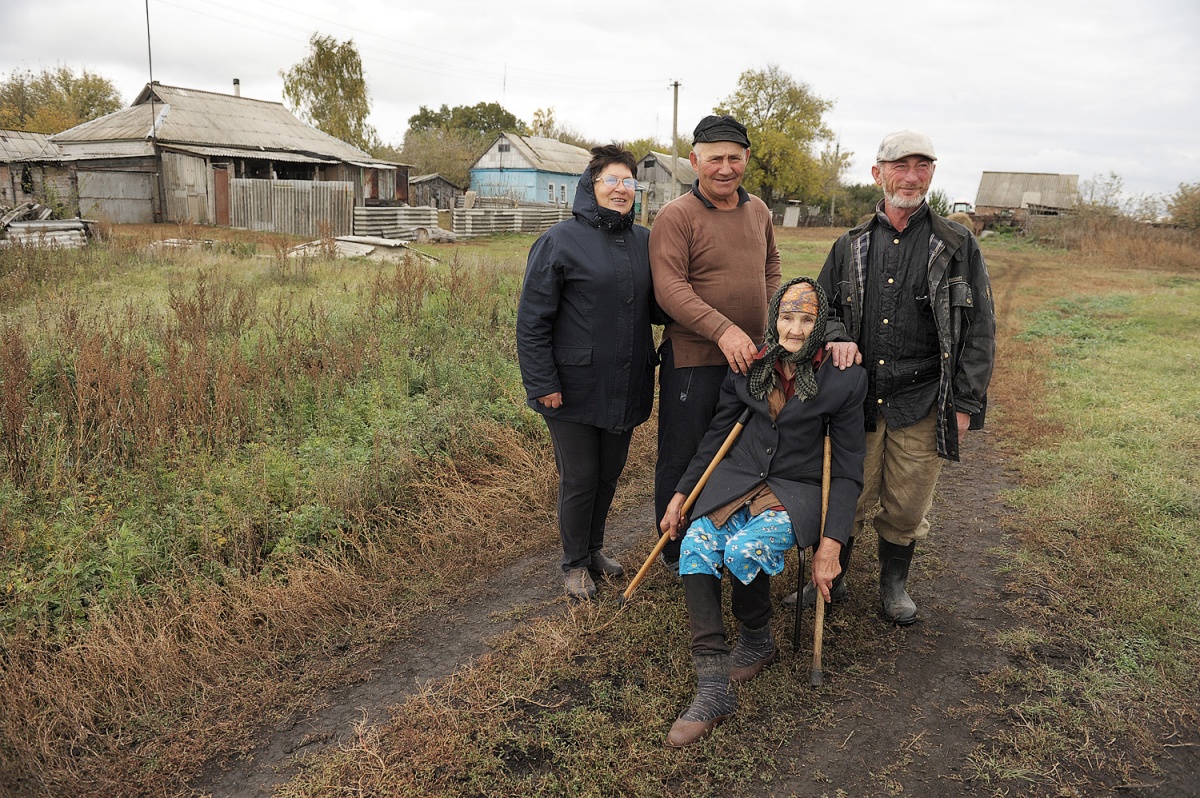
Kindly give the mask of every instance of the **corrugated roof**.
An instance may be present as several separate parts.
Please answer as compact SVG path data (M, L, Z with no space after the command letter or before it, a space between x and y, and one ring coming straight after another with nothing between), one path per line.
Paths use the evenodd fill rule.
M1078 194L1078 175L1039 173L985 172L982 176L975 202L976 207L1022 208L1032 204L1055 208L1069 208L1075 205Z
M59 147L45 134L11 130L0 130L0 162L31 161L58 161L66 159Z
M375 165L389 164L302 122L280 103L158 84L148 84L130 107L82 124L54 136L53 140L61 144L127 140L144 140L150 137L152 114L155 120L156 138L160 144L204 146L306 154L342 161L366 162Z
M690 183L694 182L697 176L695 171L692 166L688 157L679 157L677 155L675 159L677 164L675 176L677 182L686 183ZM672 158L673 157L669 154L652 151L647 155L653 156L661 163L664 168L668 169Z
M271 149L266 150L243 148L201 146L187 145L163 145L164 149L211 157L256 158L286 162L322 164L339 163L337 159L317 157L305 154L294 153Z
M502 133L502 137L507 138L534 167L542 171L579 175L586 169L591 157L589 150L550 138L530 136L523 136L513 133Z
M408 178L410 179L408 181L411 187L411 185L428 181L435 179L440 179L452 186L459 188L446 178L440 175L440 173L431 173Z

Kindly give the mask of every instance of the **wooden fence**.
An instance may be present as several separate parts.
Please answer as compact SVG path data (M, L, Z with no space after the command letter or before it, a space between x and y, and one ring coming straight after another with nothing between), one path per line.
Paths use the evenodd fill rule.
M353 232L354 185L348 181L271 180L235 178L230 181L230 223L234 227L260 231L269 231L314 237L348 235Z

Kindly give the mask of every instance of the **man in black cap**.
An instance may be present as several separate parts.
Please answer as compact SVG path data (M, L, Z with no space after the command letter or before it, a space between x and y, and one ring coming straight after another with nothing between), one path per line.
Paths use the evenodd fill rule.
M828 348L834 366L843 369L860 362L868 371L868 391L865 407L867 441L864 480L850 540L842 549L842 570L831 591L834 602L845 595L844 577L854 541L871 515L878 539L880 596L884 617L901 626L917 621L917 606L907 592L908 573L917 543L926 538L930 525L927 516L943 460L959 460L959 444L969 429L981 429L994 357L995 322L989 276L973 232L934 213L925 200L937 163L930 138L919 132L904 129L883 137L871 175L885 193L873 216L835 241L818 280L829 298ZM811 585L804 590L805 604L813 602Z
M656 300L674 321L666 327L659 352L661 357L657 463L655 477L656 518L662 518L712 418L728 368L746 375L764 338L768 301L780 285L780 257L775 242L770 210L762 200L747 193L741 186L750 148L746 127L729 115L709 115L695 127L690 161L698 176L690 191L664 206L655 219L650 236L650 257ZM677 576L680 543L672 540L663 551L662 560Z

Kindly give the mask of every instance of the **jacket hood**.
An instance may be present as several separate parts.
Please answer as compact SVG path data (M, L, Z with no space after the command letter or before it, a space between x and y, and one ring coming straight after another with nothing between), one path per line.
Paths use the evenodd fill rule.
M572 214L593 228L618 229L625 229L633 224L633 209L622 215L610 209L600 208L594 192L594 184L590 169L586 169L580 177L572 206Z

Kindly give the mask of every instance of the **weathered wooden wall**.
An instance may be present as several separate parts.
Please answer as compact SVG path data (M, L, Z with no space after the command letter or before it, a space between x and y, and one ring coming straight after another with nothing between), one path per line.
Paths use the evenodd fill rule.
M347 235L353 231L354 184L348 181L331 181L269 180L236 178L231 180L230 211L232 226L254 230L280 232L306 236Z

